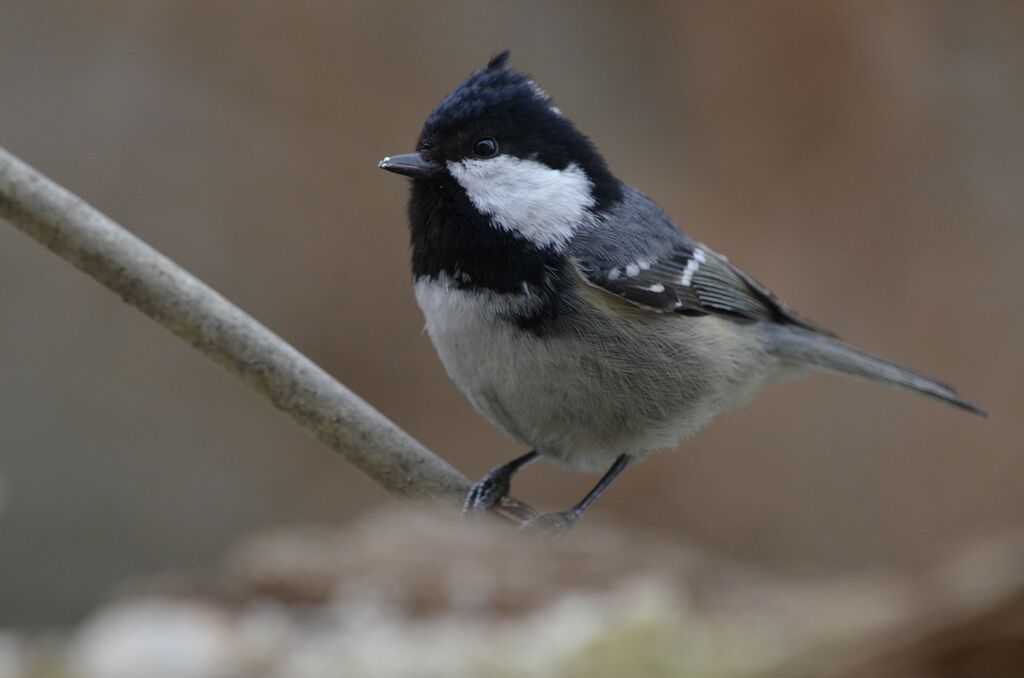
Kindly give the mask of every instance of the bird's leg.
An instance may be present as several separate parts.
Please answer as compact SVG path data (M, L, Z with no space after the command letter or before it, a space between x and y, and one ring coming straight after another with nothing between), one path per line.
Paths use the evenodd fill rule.
M491 470L481 479L473 484L464 501L462 513L472 513L484 511L494 507L509 493L511 477L521 469L539 458L539 454L535 449L527 453Z
M557 536L571 528L589 506L601 495L629 464L631 460L628 455L621 455L615 461L611 467L583 499L570 509L561 512L541 514L523 523L522 528L527 529L538 529Z

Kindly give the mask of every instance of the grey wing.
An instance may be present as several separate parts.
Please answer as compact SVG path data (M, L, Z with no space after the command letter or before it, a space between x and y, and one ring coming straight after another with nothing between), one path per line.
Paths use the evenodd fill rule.
M583 279L590 284L643 308L658 312L688 315L719 315L743 322L765 321L796 325L820 333L832 336L830 332L793 311L757 281L709 248L683 234L657 204L631 187L625 186L623 200L610 211L602 227L593 229L577 238L570 253Z
M698 243L678 240L669 249L654 256L639 256L630 261L610 263L607 259L599 261L577 251L574 262L583 279L592 285L641 307L658 312L695 316L706 315L721 315L743 322L764 321L795 325L834 337L831 332L798 314L750 276L710 249Z

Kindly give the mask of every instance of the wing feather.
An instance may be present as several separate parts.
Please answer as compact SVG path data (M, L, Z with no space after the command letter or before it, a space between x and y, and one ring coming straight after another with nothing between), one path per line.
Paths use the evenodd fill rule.
M599 264L577 256L575 263L584 280L594 286L643 308L656 312L689 315L721 315L743 322L771 321L797 325L821 333L831 335L827 330L797 314L759 283L712 250L698 243L676 242L671 249L654 260L639 259L612 266Z

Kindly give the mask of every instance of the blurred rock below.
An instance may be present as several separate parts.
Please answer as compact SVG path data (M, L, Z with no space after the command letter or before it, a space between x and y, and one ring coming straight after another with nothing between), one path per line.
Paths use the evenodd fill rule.
M943 565L924 572L879 574L808 582L769 577L685 545L673 536L607 523L596 513L568 538L550 541L489 521L462 521L423 512L390 511L370 514L341 529L307 527L259 535L231 549L224 565L223 589L215 595L151 590L122 594L94 613L64 644L0 633L0 674L5 678L242 678L385 677L448 678L491 676L682 676L1007 677L1024 675L1024 541L1019 536L969 548Z

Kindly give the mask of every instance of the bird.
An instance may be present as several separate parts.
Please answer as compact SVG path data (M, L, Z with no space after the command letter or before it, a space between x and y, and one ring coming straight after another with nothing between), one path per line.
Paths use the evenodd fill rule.
M749 401L764 385L821 371L860 378L929 396L983 417L987 413L946 385L926 375L854 348L820 325L797 313L727 258L681 231L661 206L613 174L599 151L531 77L510 67L508 49L471 74L441 100L426 119L413 153L384 157L378 167L410 179L408 210L413 288L429 336L450 378L481 415L531 451L495 468L471 486L463 505L464 513L479 514L499 505L518 470L542 458L575 472L603 474L591 490L571 508L530 518L525 526L565 532L625 469L657 450L676 448L719 415Z

